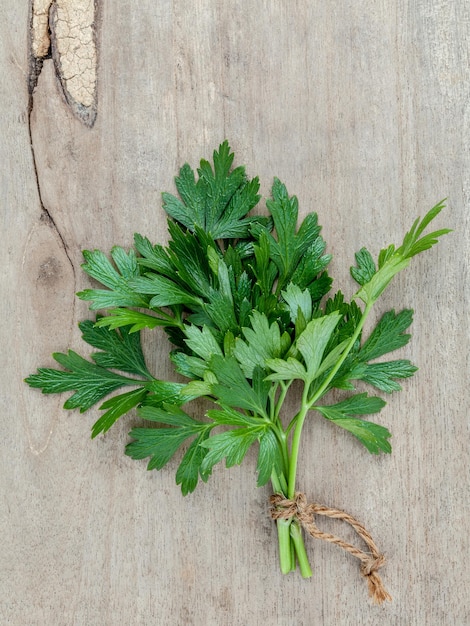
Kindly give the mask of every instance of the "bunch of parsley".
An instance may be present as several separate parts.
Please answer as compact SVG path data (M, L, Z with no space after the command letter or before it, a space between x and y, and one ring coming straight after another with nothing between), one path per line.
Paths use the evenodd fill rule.
M380 357L408 343L412 310L386 312L366 339L361 334L372 307L396 273L408 266L412 257L433 245L448 229L422 234L443 207L440 202L422 220L417 219L399 247L391 245L379 253L377 264L365 248L359 251L350 273L360 287L348 303L341 292L328 297L332 281L326 270L330 261L315 213L308 214L298 228L298 202L276 178L265 216L251 213L260 200L258 179L247 180L244 167L232 168L234 155L225 141L213 155L213 165L202 159L196 176L188 164L184 165L175 181L179 197L163 193L163 207L168 215L169 244L165 246L152 244L148 239L136 233L133 250L113 247L110 260L102 251L84 251L86 273L104 287L83 290L77 296L92 303L90 309L106 313L79 325L85 341L97 350L88 361L73 351L53 355L63 369L41 368L26 381L46 394L73 391L63 408L85 411L119 388L130 389L106 399L99 408L104 412L92 428L92 438L107 431L118 419L136 407L147 426L132 429L125 453L134 459L149 458L148 469L162 469L182 445L185 449L175 477L185 495L195 490L199 480L207 481L215 465L224 459L227 467L240 464L253 444L257 450L257 486L272 482L275 493L294 498L299 449L305 419L314 412L353 434L371 453L390 452L389 430L362 417L379 412L386 403L378 396L355 392L354 382L362 380L386 394L401 389L398 380L409 377L418 369L407 360L375 361ZM147 368L140 342L140 329L163 327L175 349L169 354L176 372L189 382L158 381ZM297 520L278 520L281 571L288 573L298 565L304 578L312 574ZM280 413L293 381L302 381L297 413L286 421ZM213 405L204 416L193 416L186 407L196 398L204 398ZM350 392L344 400L329 405L326 394L334 388Z

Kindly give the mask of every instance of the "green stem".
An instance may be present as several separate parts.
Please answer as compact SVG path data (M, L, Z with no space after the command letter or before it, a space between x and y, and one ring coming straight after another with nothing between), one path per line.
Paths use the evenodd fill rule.
M292 382L293 381L289 381L288 383L282 381L280 382L281 388L281 392L275 407L275 413L276 417L280 422L280 418L279 416L281 408L285 400L287 393Z
M308 390L308 385L306 384L303 391L301 408L298 414L293 419L295 422L295 427L292 442L288 478L288 490L287 497L290 499L294 498L295 494L295 488L297 467L299 450L301 438L302 429L304 421L309 409L307 398Z
M278 535L279 555L280 568L282 573L286 574L295 569L295 558L293 558L293 553L291 543L291 539L290 530L291 520L278 519L276 523ZM275 493L284 495L284 492L281 486L279 478L274 470L272 473L271 480L273 487Z
M326 392L330 383L347 357L354 345L362 330L366 320L375 301L370 301L366 306L357 326L346 348L341 355L337 362L316 392L308 402L309 408L316 403L319 398Z
M290 525L290 534L295 550L301 574L303 578L308 578L312 576L312 572L306 551L300 526L297 520L294 520Z

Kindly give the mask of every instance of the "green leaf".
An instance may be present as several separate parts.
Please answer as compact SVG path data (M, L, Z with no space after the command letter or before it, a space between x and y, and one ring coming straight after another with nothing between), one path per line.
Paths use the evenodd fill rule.
M213 466L225 458L227 468L240 464L243 460L252 444L257 442L266 427L265 425L250 427L243 427L221 433L213 436L204 441L202 445L210 450L202 462L202 467L203 471L210 471Z
M335 365L349 344L350 340L349 338L343 341L334 347L326 356L323 360L316 373L316 378L322 374Z
M128 333L134 333L144 328L148 328L152 329L159 326L171 326L179 324L168 316L164 318L158 317L130 309L118 308L109 311L109 315L101 317L94 325L99 328L107 327L110 331L125 326L130 326Z
M92 437L109 429L118 418L135 406L147 395L148 391L141 388L147 384L145 380L128 378L107 369L111 368L142 376L147 380L154 380L146 366L141 346L139 333L130 335L127 328L123 328L119 331L97 327L90 319L79 324L84 341L102 351L91 354L94 364L70 350L67 354L56 353L53 355L56 361L64 367L66 371L49 368L39 369L37 374L25 379L31 386L42 389L44 393L58 393L66 391L76 391L65 403L64 408L69 409L78 408L84 412L105 396L123 386L140 385L138 390L120 395L105 402L100 408L109 410L93 426Z
M37 373L24 380L32 387L42 389L42 393L61 393L67 391L76 391L65 403L63 407L67 409L80 408L80 412L84 412L105 396L122 386L138 384L142 382L130 379L110 371L86 360L70 349L67 354L57 353L53 354L54 359L65 368L65 371L51 368L39 368Z
M208 252L214 249L215 243L205 232L198 227L195 228L195 233L189 231L183 232L180 226L170 221L168 227L170 237L169 246L170 250L169 255L176 272L173 279L179 284L184 286L184 290L194 296L204 298L212 285L212 281L208 258Z
M154 295L150 301L150 307L163 307L180 304L189 305L196 305L198 306L202 304L202 300L188 292L166 277L152 274L147 274L146 276L133 279L130 283L133 288L140 293Z
M195 420L180 408L179 404L173 404L163 402L156 406L151 406L145 405L140 408L139 412L139 416L144 419L150 421L189 429L197 432L201 425L205 426L207 424Z
M282 281L285 281L296 260L296 229L298 214L298 201L295 196L289 197L286 187L278 178L275 178L272 188L272 200L267 200L266 204L273 218L277 236L277 240L270 238L271 257L278 267Z
M385 427L368 421L355 418L335 418L331 420L337 425L350 432L373 454L378 454L382 451L387 453L391 453L391 446L388 440L392 435Z
M315 406L314 409L320 411L323 415L329 419L334 419L346 416L347 415L365 415L379 412L385 405L385 401L378 397L372 397L365 393L361 393L350 397L340 402L333 405L323 406Z
M398 273L407 267L410 262L410 258L404 258L399 255L393 254L371 278L369 281L364 284L354 297L362 300L365 304L372 305L379 297L397 273Z
M282 296L286 302L288 306L292 323L296 324L297 319L300 311L306 323L311 320L313 307L312 306L312 299L309 290L307 289L302 290L299 286L290 282L285 291L282 292Z
M246 377L252 378L254 369L258 366L262 368L266 368L266 360L279 357L281 350L281 340L279 326L275 321L270 325L266 315L254 309L250 318L251 324L251 328L246 327L242 329L246 341L237 338L235 346L234 354L239 363Z
M304 359L306 367L308 380L313 381L317 375L322 359L324 351L336 326L341 318L341 314L336 311L322 317L311 320L302 334L298 338L296 343L297 347Z
M389 393L401 390L400 384L395 380L410 377L416 372L418 368L412 365L409 360L396 360L394 361L360 365L357 370L353 370L352 377L362 380L385 392Z
M377 271L372 256L368 250L363 247L360 251L355 254L355 256L357 267L351 267L350 270L352 276L361 286L369 282Z
M100 250L82 252L86 262L82 267L85 272L108 288L108 290L96 289L86 289L76 294L80 299L94 301L89 307L93 310L124 306L139 307L148 307L148 300L130 286L129 281L139 275L138 265L133 250L126 254L123 249L116 247L112 250L113 259L122 274L117 271L107 257Z
M207 411L207 416L219 425L238 426L257 426L261 423L264 423L262 419L249 416L238 411L229 406L223 406L223 404L221 409L211 409Z
M323 297L327 294L331 287L333 280L326 271L320 274L314 281L310 283L307 287L308 288L314 304L318 304Z
M128 280L137 276L139 276L140 272L135 253L132 249L127 252L120 246L114 246L111 250L111 256L119 272L124 279Z
M176 372L187 378L203 379L205 373L208 368L208 364L202 359L190 356L180 351L174 351L170 353L170 358L174 365Z
M350 415L365 415L379 412L383 407L385 403L381 398L368 396L367 393L361 393L353 396L337 404L326 406L316 406L312 408L322 413L324 417L355 435L359 440L371 453L378 454L381 450L385 452L391 452L391 447L388 440L392 434L384 427L371 422L355 418L347 417Z
M227 140L219 146L219 150L213 152L214 169L207 160L202 159L198 171L200 177L206 184L205 231L212 232L215 228L217 223L226 208L228 203L236 191L245 180L245 171L243 167L238 167L231 171L234 155L231 151Z
M175 180L180 199L168 193L163 194L163 208L172 218L194 233L197 228L203 229L215 239L248 238L251 225L255 223L266 224L266 218L259 216L247 217L248 213L255 207L259 200L259 183L257 178L247 182L244 167L238 167L231 170L234 156L225 140L213 154L214 167L207 161L202 159L198 170L199 178L196 182L195 173L187 163L182 167L178 176Z
M227 331L224 335L223 351L226 356L232 356L235 348L235 338L232 332L231 331Z
M394 309L385 313L373 331L363 345L358 356L359 360L363 362L369 361L401 347L407 344L411 336L403 332L412 324L413 310L405 309L396 315Z
M437 243L439 236L453 232L449 229L442 229L429 233L420 239L420 236L428 225L441 211L445 206L445 200L442 200L426 214L423 219L417 218L409 232L405 235L402 246L397 250L397 254L399 254L406 258L410 258L421 252L430 248Z
M317 222L317 215L313 213L308 214L296 233L296 226L298 214L298 202L295 196L289 197L285 185L275 178L272 190L272 200L268 200L266 204L273 217L277 239L269 235L270 254L279 271L277 294L290 279L303 289L308 287L313 297L314 288L312 283L316 282L316 277L330 261L331 256L319 257L324 248L324 243L319 234L321 229Z
M209 361L214 354L222 356L222 351L218 343L209 327L204 326L200 330L196 325L192 324L190 325L185 325L184 331L186 335L185 343L194 353L205 361Z
M304 381L308 380L307 372L304 366L296 359L292 357L288 357L287 360L281 359L268 359L266 362L266 366L274 372L265 377L267 381L286 381L298 379Z
M146 383L145 386L149 393L143 402L143 404L161 409L165 404L179 406L188 402L194 398L194 396L186 391L187 385L180 383L158 380L153 380L153 381Z
M296 268L291 277L291 281L302 289L308 288L314 302L318 300L329 291L332 281L324 271L332 259L332 255L323 253L327 244L319 235L313 242L307 250L303 252Z
M278 471L282 465L279 457L280 453L276 437L272 429L267 428L263 434L259 437L259 451L257 465L258 478L257 483L258 487L264 486L270 479L273 471Z
M102 351L91 355L91 357L98 365L104 368L113 368L122 371L139 375L149 380L154 379L147 368L142 350L140 338L140 333L130 333L128 328L124 327L118 330L111 330L107 328L101 328L89 320L79 323L83 340L92 346ZM98 322L103 318L97 317Z
M203 185L196 183L194 172L186 162L180 170L179 176L175 178L176 187L182 200L180 200L168 193L162 193L163 203L163 208L173 219L182 224L190 230L194 230L195 225L205 228L205 190Z
M231 357L222 357L214 354L210 362L210 368L220 383L212 385L213 394L218 398L222 404L243 409L251 410L261 416L266 416L266 399L265 394L257 393L253 387L248 382L235 358Z
M147 467L148 470L161 469L165 466L174 455L182 444L190 437L198 433L184 428L133 428L129 434L133 441L126 446L126 454L135 460L139 460L151 457Z
M185 393L192 396L192 399L199 398L204 396L209 397L212 395L212 382L208 382L205 380L193 380L187 384L184 388Z
M172 264L167 250L162 245L152 245L148 238L147 238L137 233L134 236L134 243L136 250L143 256L138 258L137 259L137 263L141 266L155 270L157 273L162 274L171 278L176 278L175 269Z
M408 266L411 258L417 254L430 248L437 243L439 237L450 232L450 229L442 229L429 233L421 238L420 237L427 226L440 212L444 206L443 200L427 213L423 219L417 218L409 232L405 236L402 244L397 250L393 244L382 250L379 255L379 269L374 274L371 270L373 261L370 254L364 249L359 253L362 259L360 267L356 269L352 268L351 273L362 286L355 296L370 305L375 302L396 274Z
M213 248L207 248L207 256L210 268L212 272L218 279L221 292L231 298L232 297L231 288L229 277L228 268L225 262L218 252Z
M151 421L170 425L170 428L135 428L130 433L133 441L126 446L126 454L132 458L137 460L150 457L147 469L161 469L174 455L180 447L187 439L195 437L194 441L185 454L177 473L177 483L182 485L183 494L190 492L196 487L198 474L206 481L209 472L200 470L205 451L196 450L207 437L214 424L196 421L178 407L166 404L163 408L144 406L139 409L139 413L143 418Z
M238 328L232 296L227 294L222 291L212 290L208 292L209 303L204 303L202 306L203 311L207 314L209 320L223 333Z
M277 266L271 261L270 245L267 232L263 229L260 233L257 245L254 245L254 253L255 261L252 265L251 268L256 278L261 293L266 294L270 293L271 291L278 272Z
M259 181L257 177L238 188L227 204L226 209L217 222L211 229L211 233L214 239L247 238L251 225L255 222L263 222L264 220L257 217L244 217L258 204L260 197L258 194L259 188Z
M113 424L122 416L141 403L149 391L144 388L140 388L129 392L115 396L102 404L99 408L103 410L107 409L105 413L97 420L92 429L92 438L96 437L98 434L103 433L110 429Z
M176 473L176 483L181 486L183 496L194 491L198 483L200 477L205 483L211 474L211 470L203 470L201 466L204 459L207 453L207 449L202 445L207 439L209 435L209 428L202 431L192 442L183 457Z

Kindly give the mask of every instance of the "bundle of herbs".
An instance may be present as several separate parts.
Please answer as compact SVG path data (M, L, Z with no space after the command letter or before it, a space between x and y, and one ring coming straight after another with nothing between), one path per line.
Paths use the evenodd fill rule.
M401 389L399 380L412 376L417 368L407 360L376 360L408 343L412 310L386 311L367 337L363 337L363 327L374 305L395 275L409 265L411 258L434 245L447 228L424 234L424 230L443 208L442 202L413 224L400 246L391 245L379 252L377 263L367 249L360 249L350 273L359 286L349 302L340 291L329 296L332 280L326 271L330 261L315 213L309 213L298 227L298 201L277 178L273 182L271 198L266 202L268 216L252 213L260 201L258 179L247 180L244 167L232 168L234 155L225 141L213 155L213 165L202 159L196 175L187 163L175 179L179 197L163 193L163 207L168 215L169 245L152 244L146 237L135 234L134 249L112 248L110 260L101 250L85 251L83 270L104 287L82 290L77 297L91 302L90 309L100 311L95 320L80 323L84 341L96 349L89 361L72 351L52 355L63 369L41 368L25 381L46 393L73 392L63 408L86 411L111 394L98 408L104 412L92 428L92 438L107 431L117 420L135 408L148 426L132 429L125 453L134 459L149 459L148 469L162 469L182 446L184 451L175 476L184 496L195 489L199 480L207 481L215 464L224 460L227 467L241 463L252 445L257 449L257 486L271 482L279 504L294 502L302 428L316 414L355 436L372 454L391 451L389 430L362 417L379 412L386 403L380 396L354 391L357 380L387 394ZM286 574L298 566L303 577L312 576L299 520L294 511L277 517L281 571ZM170 355L175 371L188 382L159 381L148 369L141 346L140 330L163 327L173 347ZM295 390L298 411L287 420L282 411L287 396ZM213 406L203 415L191 415L191 401L203 397ZM342 401L331 403L327 396L333 388L348 392ZM118 388L129 389L116 395Z

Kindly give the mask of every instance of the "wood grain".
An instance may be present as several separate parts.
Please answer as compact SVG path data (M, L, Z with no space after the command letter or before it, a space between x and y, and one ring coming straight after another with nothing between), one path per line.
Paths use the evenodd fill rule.
M141 0L137 9L128 3L100 3L100 26L97 32L99 103L95 127L86 129L67 107L50 60L45 60L32 100L28 93L29 3L2 3L1 16L2 121L1 162L2 391L0 401L3 439L0 479L4 496L0 522L2 536L0 622L13 625L250 625L470 625L468 553L469 549L468 376L470 290L468 280L470 168L469 137L469 65L470 5L464 0L321 2L249 0L243 2ZM317 210L333 260L331 268L338 289L353 293L348 271L354 252L364 244L374 249L399 239L412 220L446 195L449 207L438 223L456 231L399 277L380 304L380 312L392 307L414 307L413 342L399 353L417 363L421 371L391 398L380 419L394 431L392 456L372 457L349 437L314 417L303 442L299 486L314 500L345 509L364 523L389 559L382 576L394 602L378 608L371 605L353 559L333 546L311 541L307 546L315 569L312 581L278 573L275 530L268 516L269 489L255 489L255 460L251 455L240 469L217 468L209 483L184 500L174 482L175 463L157 474L122 455L130 422L91 442L89 432L96 415L63 412L61 400L28 389L21 380L37 366L51 364L50 352L70 347L83 352L76 323L90 314L73 293L89 285L80 267L81 249L131 245L134 231L161 242L167 236L159 193L174 190L173 178L182 162L206 157L226 137L250 175L260 174L264 194L276 174L299 199L302 212ZM145 345L151 365L160 376L171 376L165 337L153 332ZM342 527L324 520L321 527L352 539Z

